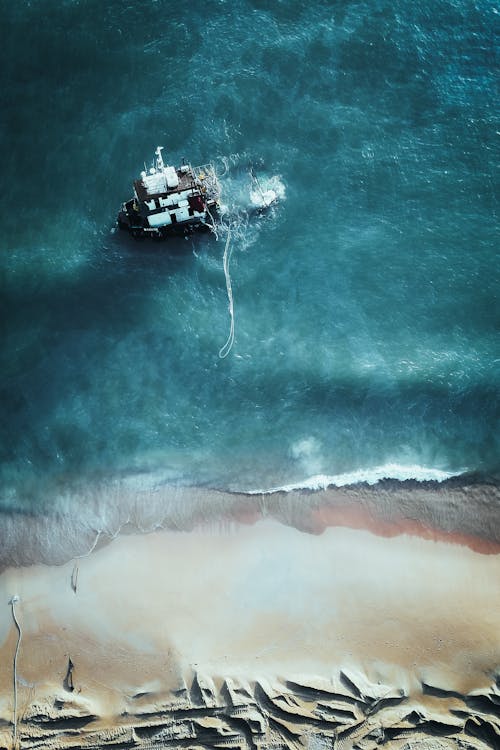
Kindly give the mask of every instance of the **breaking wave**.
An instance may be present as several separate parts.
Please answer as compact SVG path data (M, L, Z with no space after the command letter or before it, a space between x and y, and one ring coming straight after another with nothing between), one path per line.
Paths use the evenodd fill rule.
M459 476L465 472L454 473L432 468L415 465L407 466L395 463L389 463L384 465L366 469L361 469L336 475L317 474L300 481L285 485L261 490L251 490L246 494L271 494L279 492L292 492L298 490L321 490L330 487L342 487L360 484L375 485L384 480L393 479L401 482L412 480L419 482L442 482L455 476Z

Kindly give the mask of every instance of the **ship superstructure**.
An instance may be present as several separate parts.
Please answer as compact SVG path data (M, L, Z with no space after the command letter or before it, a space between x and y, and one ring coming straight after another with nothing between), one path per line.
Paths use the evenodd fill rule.
M158 147L155 152L154 164L148 171L144 170L138 179L134 181L134 196L123 204L118 216L118 226L127 230L135 237L149 236L159 238L174 233L185 233L197 228L210 228L214 221L213 212L217 210L220 194L220 187L213 165L209 164L195 167L185 163L178 167L165 165L162 156L163 147Z

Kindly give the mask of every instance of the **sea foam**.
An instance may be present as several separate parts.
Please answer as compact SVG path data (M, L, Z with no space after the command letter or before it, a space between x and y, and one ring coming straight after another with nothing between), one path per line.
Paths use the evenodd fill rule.
M390 479L401 481L414 480L420 482L432 481L442 482L452 477L461 475L465 471L460 471L455 473L417 465L405 465L394 463L388 463L377 467L361 469L336 475L317 474L293 483L261 490L250 490L245 494L271 494L279 492L289 492L297 490L321 490L332 486L341 487L359 484L374 485L383 480Z

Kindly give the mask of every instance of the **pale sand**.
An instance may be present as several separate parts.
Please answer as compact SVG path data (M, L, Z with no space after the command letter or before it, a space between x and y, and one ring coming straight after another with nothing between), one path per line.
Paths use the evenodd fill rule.
M60 566L9 568L0 575L0 601L4 602L4 614L0 620L0 747L11 747L13 707L13 658L18 635L7 603L14 593L21 597L15 609L23 631L17 668L21 747L106 747L114 736L125 747L213 747L221 740L233 747L335 747L448 748L479 748L500 746L500 693L497 677L500 661L500 555L479 553L466 546L401 534L386 539L379 521L378 535L366 530L331 526L314 535L262 517L251 526L235 522L198 527L188 532L163 531L122 536L83 559ZM66 677L71 658L73 691Z

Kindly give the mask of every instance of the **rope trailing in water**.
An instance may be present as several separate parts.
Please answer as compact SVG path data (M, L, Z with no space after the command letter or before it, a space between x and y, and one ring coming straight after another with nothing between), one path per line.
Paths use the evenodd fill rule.
M225 276L231 322L229 335L225 344L219 351L218 357L222 359L226 357L230 352L234 342L234 311L232 290L231 283L231 278L229 272L229 263L232 252L232 246L230 246L231 235L231 231L228 227L228 231L223 258L223 267Z
M14 657L13 668L14 697L13 732L13 748L17 748L17 673L17 661L22 635L21 627L17 619L15 611L15 604L19 601L19 597L16 595L11 598L9 603L12 608L12 614L18 633L18 639Z
M260 183L255 173L254 174L253 166L251 166L250 169L250 174L253 181L256 185L261 195L261 196L264 206L266 205L266 201L265 196Z
M214 234L217 240L219 239L219 235L218 234L215 220L208 207L207 205L206 207L206 211L209 216L211 220L211 224L207 224L207 225Z

